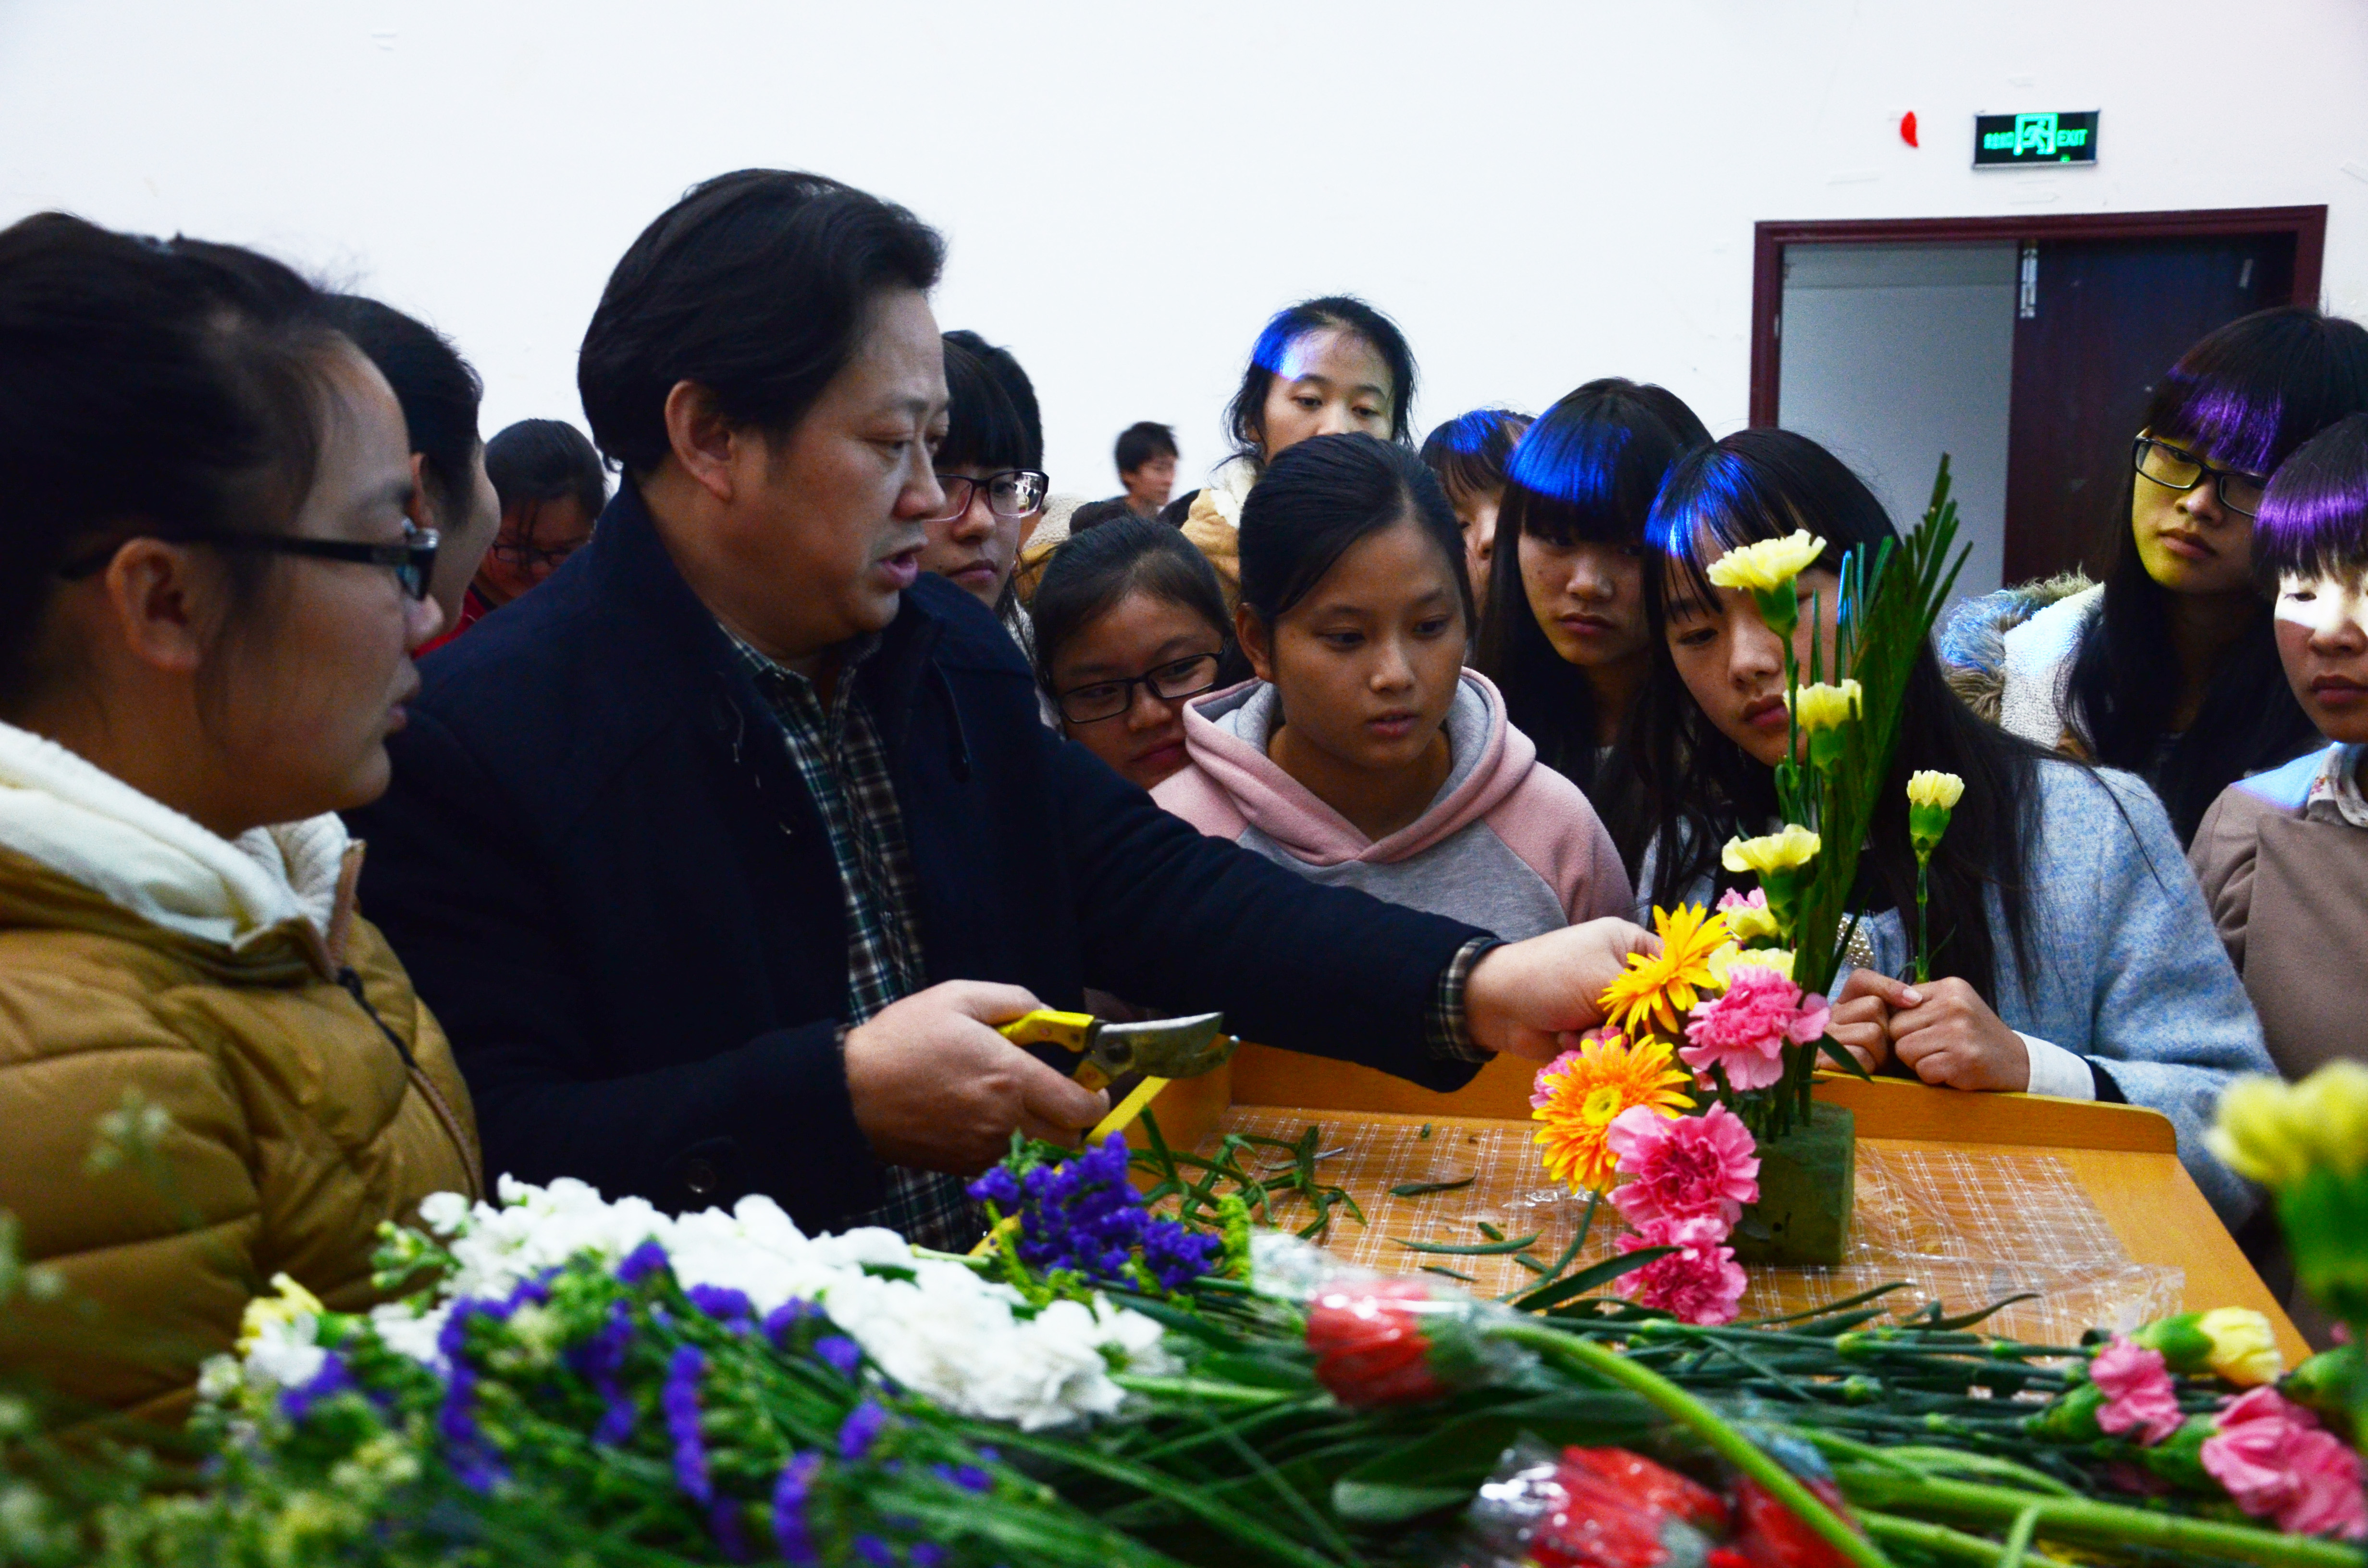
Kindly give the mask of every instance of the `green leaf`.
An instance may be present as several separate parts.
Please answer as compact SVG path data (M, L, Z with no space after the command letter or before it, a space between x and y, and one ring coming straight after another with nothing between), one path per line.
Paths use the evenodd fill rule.
M1829 1034L1820 1038L1817 1044L1820 1051L1862 1081L1872 1082L1872 1075L1861 1062Z
M1397 1244L1417 1253L1454 1256L1487 1256L1518 1253L1534 1244L1543 1236L1541 1231L1520 1238L1476 1244L1448 1244L1414 1241L1402 1238L1390 1238ZM1492 1231L1495 1227L1484 1227Z
M1559 1304L1659 1259L1678 1249L1669 1246L1645 1247L1610 1258L1532 1291L1511 1303L1518 1309L1537 1312Z
M1439 1181L1424 1181L1402 1183L1390 1189L1393 1196L1403 1199L1413 1198L1436 1193L1456 1190L1472 1185L1476 1179L1476 1174L1459 1178Z

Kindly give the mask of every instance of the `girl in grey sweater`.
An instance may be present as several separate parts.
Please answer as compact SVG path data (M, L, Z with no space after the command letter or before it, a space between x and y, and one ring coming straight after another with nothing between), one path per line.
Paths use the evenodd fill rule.
M1837 994L1832 1033L1866 1063L1952 1087L2130 1101L2162 1112L2175 1124L2182 1161L2232 1229L2254 1208L2255 1195L2204 1150L2202 1135L2230 1075L2270 1069L2259 1026L2158 801L2133 776L2059 760L1975 719L1952 697L1928 646L1909 680L1893 778L1881 793L1854 899L1862 938ZM1878 501L1845 466L1806 437L1774 430L1744 431L1683 460L1660 493L1648 530L1645 585L1657 665L1640 750L1656 845L1642 882L1656 903L1713 894L1725 839L1767 831L1775 811L1772 770L1789 743L1782 646L1744 594L1709 584L1706 565L1731 548L1806 528L1827 540L1827 554L1799 580L1820 606L1796 631L1796 657L1806 667L1811 637L1821 637L1829 661L1841 554L1895 537ZM1906 984L1913 948L1902 915L1916 896L1904 781L1918 767L1956 773L1966 787L1931 869L1932 982Z

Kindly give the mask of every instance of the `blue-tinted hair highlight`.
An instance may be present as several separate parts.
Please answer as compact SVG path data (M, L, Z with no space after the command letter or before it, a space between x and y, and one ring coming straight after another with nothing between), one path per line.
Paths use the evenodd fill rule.
M2270 584L2283 573L2305 576L2356 574L2368 567L2368 412L2340 420L2304 444L2280 467L2269 486L2254 526L2254 559L2257 572Z

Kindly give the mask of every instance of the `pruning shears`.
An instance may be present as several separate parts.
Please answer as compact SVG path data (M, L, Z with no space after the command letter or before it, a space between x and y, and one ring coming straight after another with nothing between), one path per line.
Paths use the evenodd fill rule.
M1132 1023L1110 1022L1088 1014L1039 1008L998 1028L998 1032L1017 1045L1055 1045L1083 1057L1072 1077L1085 1088L1099 1089L1124 1074L1139 1073L1162 1079L1194 1077L1212 1070L1231 1058L1239 1041L1223 1031L1223 1014L1213 1013Z

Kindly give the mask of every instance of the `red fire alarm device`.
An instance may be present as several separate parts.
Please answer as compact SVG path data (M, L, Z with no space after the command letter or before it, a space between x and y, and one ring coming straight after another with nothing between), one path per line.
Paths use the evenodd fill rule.
M1904 113L1898 124L1898 132L1904 142L1911 147L1918 147L1918 119L1914 110Z

